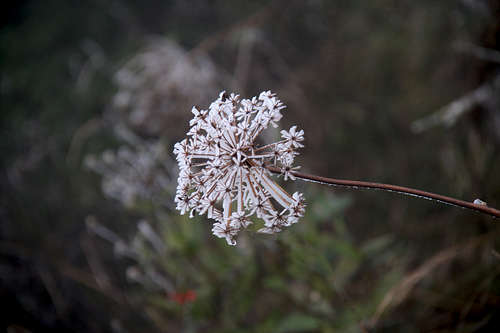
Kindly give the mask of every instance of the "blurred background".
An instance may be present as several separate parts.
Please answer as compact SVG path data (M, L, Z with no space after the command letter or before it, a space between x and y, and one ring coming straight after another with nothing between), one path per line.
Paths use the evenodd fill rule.
M297 160L304 172L331 177L385 182L427 190L471 201L478 198L497 208L500 204L500 1L494 0L268 1L173 1L91 0L87 1L27 0L0 4L0 150L0 276L1 328L11 332L69 331L84 332L491 332L500 326L500 232L497 220L458 208L389 193L331 188L298 181L283 184L290 191L304 191L309 206L301 222L275 236L241 232L236 248L211 235L211 223L204 217L186 218L172 208L178 170L172 156L173 144L185 136L193 104L205 109L222 89L248 98L270 89L287 105L281 127L296 125L305 130L306 146ZM280 134L271 130L267 134L271 140Z

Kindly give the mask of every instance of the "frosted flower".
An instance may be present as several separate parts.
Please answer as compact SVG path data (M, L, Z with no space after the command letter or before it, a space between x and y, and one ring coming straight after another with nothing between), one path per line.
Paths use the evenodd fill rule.
M304 139L303 135L304 131L302 130L298 131L296 130L297 126L292 126L288 132L284 130L283 130L279 133L281 133L283 138L286 139L288 144L294 146L292 147L298 148L305 147L301 143Z
M239 95L222 93L210 106L208 110L191 109L194 117L190 122L190 128L185 139L175 144L174 151L180 170L175 204L182 215L189 212L190 218L196 213L215 220L212 231L215 236L226 239L228 244L236 245L235 238L239 231L248 227L253 222L250 218L254 215L264 220L264 227L258 232L269 233L279 232L283 228L295 223L305 214L305 202L301 193L295 192L292 197L272 179L266 167L272 165L281 169L285 179L294 179L292 172L298 167L293 167L294 158L298 155L297 148L303 147L304 133L295 126L291 127L289 131L281 131L282 140L266 145L259 145L255 142L260 133L270 125L277 127L277 123L282 117L281 110L286 108L274 93L266 91L250 99L241 99Z

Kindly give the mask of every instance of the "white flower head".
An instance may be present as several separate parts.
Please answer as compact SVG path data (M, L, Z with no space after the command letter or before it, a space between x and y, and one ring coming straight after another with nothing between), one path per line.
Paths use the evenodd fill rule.
M187 132L187 138L175 144L174 151L180 170L176 198L177 209L183 214L190 211L190 218L194 213L205 214L215 221L212 230L217 237L225 238L229 245L236 245L235 238L239 231L252 224L251 216L264 219L265 228L258 230L265 233L279 232L283 228L297 222L304 214L306 206L302 194L297 192L292 196L270 178L271 174L266 167L271 166L281 168L286 179L294 179L292 172L297 168L292 166L294 159L298 154L297 149L303 147L304 132L293 125L289 131L281 131L282 140L274 143L260 146L255 142L260 133L271 124L274 128L282 117L281 110L286 107L272 92L266 91L250 99L241 99L239 95L222 92L207 110L192 109L194 117L190 122L191 129Z
M168 160L164 145L159 141L154 142L137 140L136 142L129 142L115 151L105 150L99 158L92 155L88 155L85 160L86 166L90 169L98 173L102 176L102 188L105 195L111 198L118 200L126 207L131 207L142 199L164 200L162 193L173 190L175 178L170 171L172 161Z

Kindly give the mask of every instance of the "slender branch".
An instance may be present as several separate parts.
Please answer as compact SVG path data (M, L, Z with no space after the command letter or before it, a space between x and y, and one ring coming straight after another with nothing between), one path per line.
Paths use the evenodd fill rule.
M303 180L315 182L328 185L347 187L357 189L374 189L403 194L429 200L434 200L439 202L472 210L496 217L500 217L500 211L496 209L489 207L485 204L477 204L461 200L446 196L420 190L395 185L380 183L360 181L335 179L312 175L294 171L289 172L295 177ZM282 174L282 169L272 166L265 166L269 171L276 174Z

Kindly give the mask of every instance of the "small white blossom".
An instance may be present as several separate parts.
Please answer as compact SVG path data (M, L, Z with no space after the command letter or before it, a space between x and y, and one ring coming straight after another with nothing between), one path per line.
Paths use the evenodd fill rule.
M251 99L241 99L239 95L222 93L210 106L208 110L191 109L194 117L190 122L191 129L187 132L187 138L175 144L174 151L180 170L175 200L178 210L183 214L190 211L190 218L195 213L203 215L215 220L212 231L216 237L225 238L229 245L236 245L235 238L239 231L246 228L253 222L249 219L254 215L264 220L265 227L258 232L270 233L279 232L283 228L295 223L304 215L305 203L302 194L296 192L292 197L271 178L267 166L276 166L282 170L285 180L294 178L292 171L296 169L292 164L297 153L296 149L302 147L303 131L294 126L288 131L281 131L283 140L270 144L259 146L255 143L256 139L270 124L276 127L278 122L282 117L281 110L285 108L281 101L270 91L266 91Z
M240 228L244 228L248 227L252 223L243 212L234 212L231 216L231 223L236 227Z
M292 215L293 216L298 218L304 216L306 204L305 205L305 200L302 193L296 192L292 195L293 202L290 206L289 210Z
M304 139L304 135L303 137L304 132L303 130L297 131L297 126L292 126L288 132L284 130L281 131L282 136L286 141L289 146L294 146L292 147L299 148L304 147L301 143Z
M235 242L234 238L240 229L235 227L231 223L217 222L219 223L214 223L212 230L213 234L218 237L221 238L225 238L228 244L231 245L236 245L236 240Z

